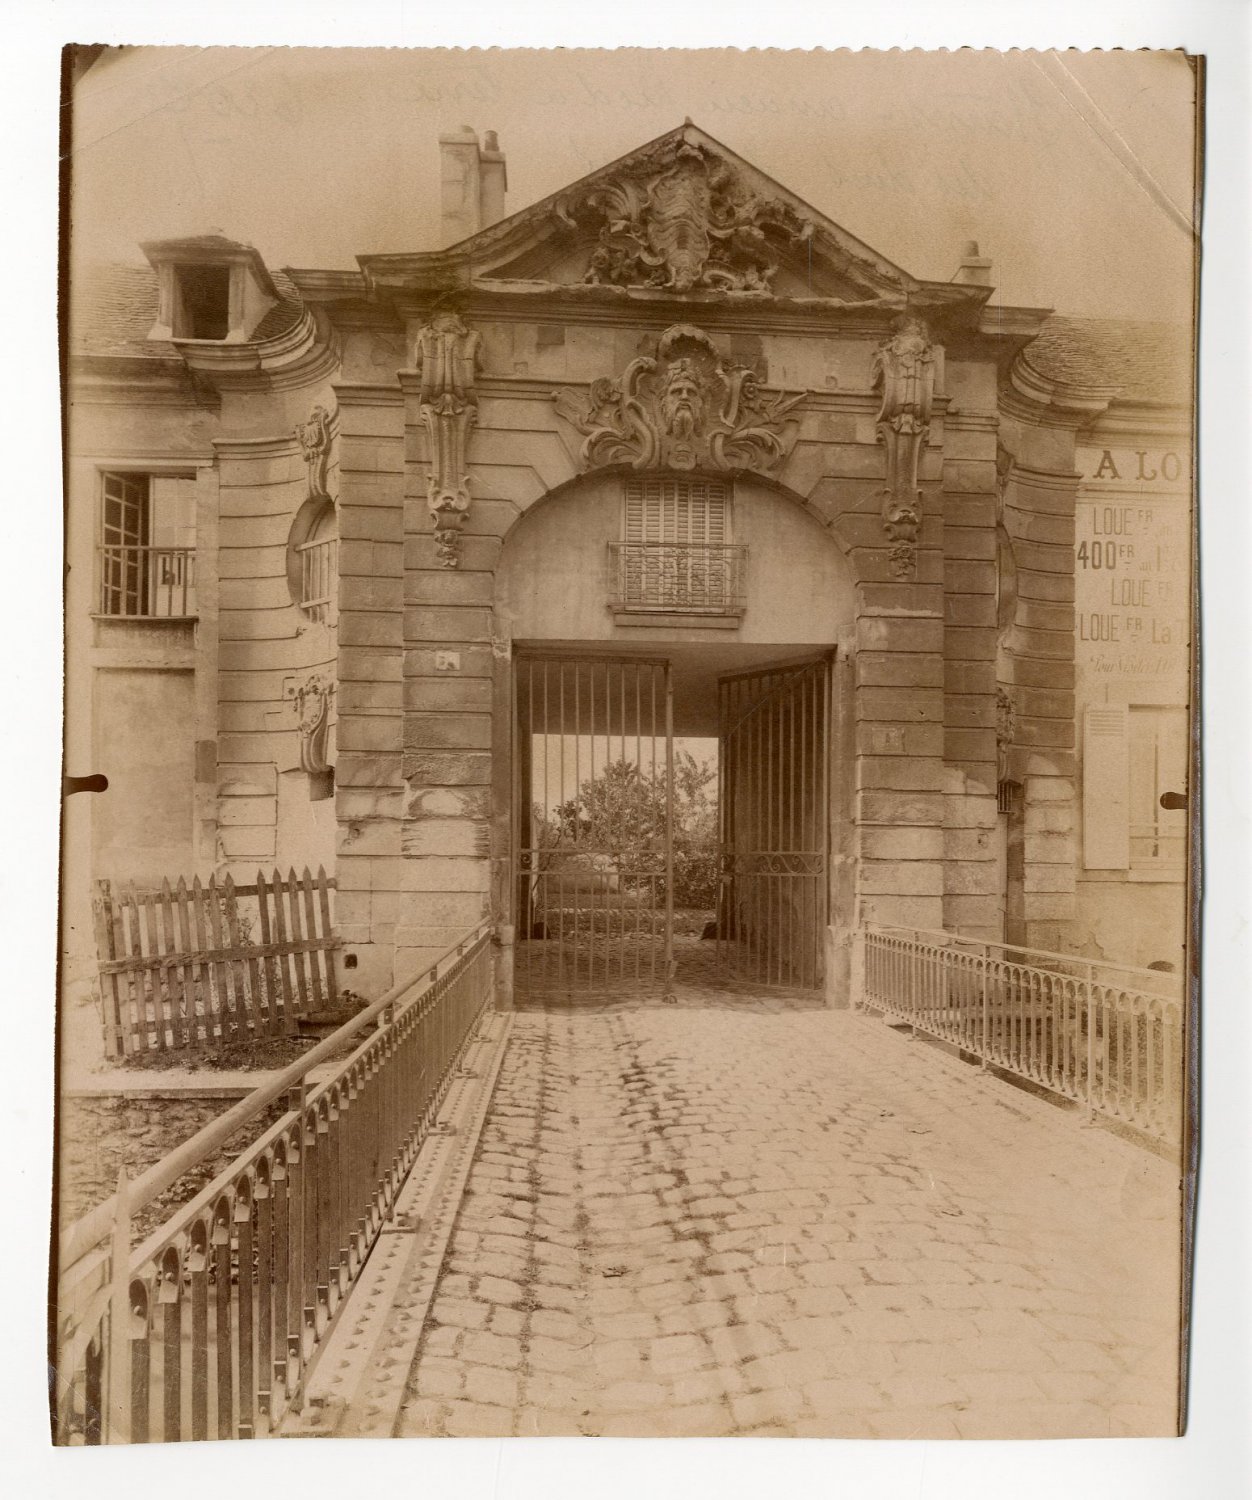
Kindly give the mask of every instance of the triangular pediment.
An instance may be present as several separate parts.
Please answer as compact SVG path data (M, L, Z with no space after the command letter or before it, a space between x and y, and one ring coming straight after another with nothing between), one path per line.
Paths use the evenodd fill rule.
M814 298L852 304L907 300L922 284L694 125L689 122L458 244L427 256L363 258L362 267L375 281L390 281L408 268L438 279L439 269L467 271L473 284L593 288L597 287L685 296L723 294L786 299Z

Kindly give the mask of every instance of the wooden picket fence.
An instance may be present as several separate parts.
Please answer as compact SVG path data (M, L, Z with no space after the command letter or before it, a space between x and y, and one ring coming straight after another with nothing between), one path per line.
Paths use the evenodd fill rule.
M337 992L329 893L336 883L320 868L314 877L306 867L301 875L257 872L254 885L236 885L232 879L163 881L160 890L114 889L109 881L99 881L94 905L106 1053L111 1058L156 1052L174 1052L296 1033L299 1017L334 1006Z

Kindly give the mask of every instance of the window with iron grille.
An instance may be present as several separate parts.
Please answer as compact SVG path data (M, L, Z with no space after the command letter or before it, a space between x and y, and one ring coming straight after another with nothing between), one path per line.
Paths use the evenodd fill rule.
M127 472L104 472L101 477L98 555L98 610L101 615L126 618L193 618L197 612L195 585L195 478Z
M741 577L744 548L733 545L731 523L731 487L727 482L694 476L653 475L628 477L624 493L622 542L613 546L618 607L630 610L656 610L719 614L741 610Z
M300 607L308 617L320 623L334 624L337 616L336 601L337 569L337 516L333 503L327 502L319 512L305 540L297 548L300 559Z

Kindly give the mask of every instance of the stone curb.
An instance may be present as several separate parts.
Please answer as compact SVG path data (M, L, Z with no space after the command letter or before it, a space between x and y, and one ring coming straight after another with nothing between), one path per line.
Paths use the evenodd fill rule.
M471 1041L440 1116L442 1130L429 1136L396 1202L393 1220L385 1227L309 1378L303 1410L284 1419L278 1437L394 1437L408 1379L512 1029L512 1015L493 1012Z

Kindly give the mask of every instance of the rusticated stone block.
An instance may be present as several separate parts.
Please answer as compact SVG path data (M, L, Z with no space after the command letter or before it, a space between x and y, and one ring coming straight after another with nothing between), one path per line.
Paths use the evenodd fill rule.
M404 739L406 748L441 748L490 749L492 741L492 717L485 713L407 713L404 719Z
M405 815L411 818L487 818L490 813L490 797L487 788L428 787L420 790L409 800Z
M469 751L459 752L432 750L406 752L403 757L402 766L404 780L424 786L489 785L491 780L491 757L488 753Z
M468 819L426 818L404 823L401 839L402 853L408 857L444 856L449 857L486 857L489 853L489 829L486 823Z

